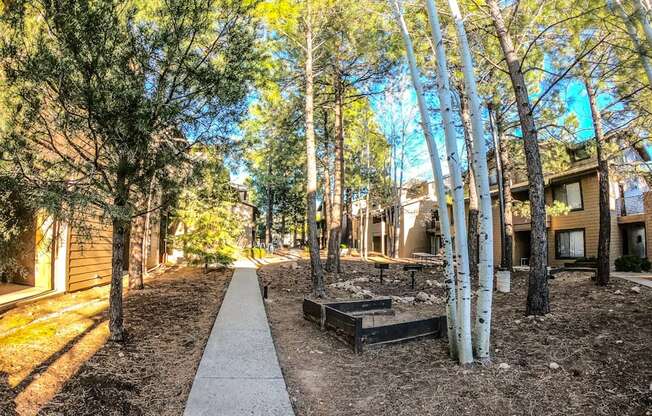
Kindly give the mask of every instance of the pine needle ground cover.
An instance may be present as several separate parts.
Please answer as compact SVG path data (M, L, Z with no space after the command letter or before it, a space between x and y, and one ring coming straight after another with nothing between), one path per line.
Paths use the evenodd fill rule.
M597 288L586 273L562 273L550 282L552 313L542 318L524 316L528 276L522 272L513 275L511 294L495 293L492 341L493 366L462 368L449 359L446 339L428 339L370 349L359 355L328 332L322 332L311 322L304 319L301 307L304 295L310 288L309 265L306 260L291 266L280 264L266 266L259 270L261 281L269 286L268 316L291 398L298 416L337 415L508 415L521 414L544 415L643 415L652 405L652 290L640 287L640 293L630 290L635 284L615 278L607 288ZM373 265L350 259L343 262L342 281L357 279L354 284L377 295L416 298L420 291L429 295L423 302L395 304L399 310L417 315L444 314L445 303L438 300L446 293L432 281L441 281L441 274L424 272L417 276L417 287L411 291L409 275L396 266L388 273L382 287L376 279L378 272ZM328 297L346 299L355 296L347 288L332 275L327 275Z
M124 344L109 343L106 311L108 304L108 286L64 295L15 309L0 316L0 415L158 415L182 415L199 361L232 273L228 268L205 274L200 268L175 268L146 280L144 290L128 292L125 297L125 321L128 337Z

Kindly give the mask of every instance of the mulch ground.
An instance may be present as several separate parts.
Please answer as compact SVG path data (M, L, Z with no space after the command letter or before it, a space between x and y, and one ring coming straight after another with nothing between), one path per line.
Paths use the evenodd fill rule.
M259 270L260 279L269 286L268 315L279 357L297 415L483 415L650 415L652 407L652 290L641 286L639 294L631 290L634 284L615 278L607 288L597 288L585 273L565 273L550 281L551 314L537 318L524 316L527 287L527 274L513 274L511 294L495 293L492 333L492 365L464 368L457 365L448 357L447 344L445 339L428 339L368 349L358 356L346 345L302 317L301 304L303 297L310 290L309 263L302 259L296 269L282 265L270 265ZM395 265L389 275L402 281L381 286L377 282L355 283L377 295L415 296L420 290L440 297L445 289L424 284L426 279L442 279L440 274L420 273L419 285L413 292L408 285L408 276ZM340 280L378 275L378 270L360 261L346 260ZM443 315L445 304L436 302L431 305L418 304L412 308L432 310L432 315ZM329 297L350 299L351 293L329 288ZM336 276L327 275L327 283L337 282ZM549 367L553 361L561 366L555 370ZM507 369L499 368L502 363L509 365Z
M148 281L144 290L131 292L125 297L124 310L128 339L122 344L104 342L92 356L80 365L79 369L68 380L58 380L63 385L59 392L40 409L39 414L48 415L181 415L200 359L215 318L232 274L231 270L213 271L205 275L202 270L193 268L181 268L166 272ZM0 403L18 403L21 393L20 389L28 384L22 383L14 387L0 389ZM39 372L47 372L47 365L36 366L34 373L27 380L39 380ZM106 311L102 310L96 320L106 326ZM16 410L5 408L0 414L13 414ZM63 360L57 358L46 363L57 364ZM66 346L67 351L74 350L74 346ZM62 354L52 351L55 357Z

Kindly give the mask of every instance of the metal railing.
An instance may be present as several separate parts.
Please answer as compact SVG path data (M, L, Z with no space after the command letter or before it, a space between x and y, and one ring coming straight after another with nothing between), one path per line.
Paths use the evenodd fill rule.
M618 216L622 216L639 214L644 213L644 194L637 195L624 197L616 198L616 211Z

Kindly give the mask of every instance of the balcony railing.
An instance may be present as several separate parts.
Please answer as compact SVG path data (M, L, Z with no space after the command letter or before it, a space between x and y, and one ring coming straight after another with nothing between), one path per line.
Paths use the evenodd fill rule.
M616 198L616 211L618 216L623 216L639 214L644 213L644 194L639 195Z

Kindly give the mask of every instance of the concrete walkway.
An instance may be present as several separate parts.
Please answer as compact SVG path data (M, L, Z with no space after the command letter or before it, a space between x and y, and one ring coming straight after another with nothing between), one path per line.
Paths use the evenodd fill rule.
M273 343L265 311L254 264L247 260L237 261L236 268L204 351L183 415L190 416L205 415L252 416L263 415L278 416L290 416L294 415Z
M611 276L627 280L633 283L651 288L652 288L652 273L644 273L622 272L611 272Z

